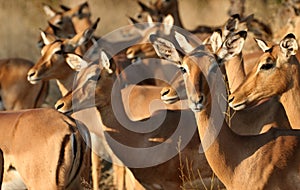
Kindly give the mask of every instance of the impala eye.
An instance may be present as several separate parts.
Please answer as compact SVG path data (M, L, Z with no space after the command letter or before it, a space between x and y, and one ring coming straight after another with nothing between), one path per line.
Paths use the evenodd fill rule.
M185 68L184 67L180 67L181 72L184 74L187 72Z
M262 65L260 69L263 70L268 70L274 67L274 64L270 63L266 63Z

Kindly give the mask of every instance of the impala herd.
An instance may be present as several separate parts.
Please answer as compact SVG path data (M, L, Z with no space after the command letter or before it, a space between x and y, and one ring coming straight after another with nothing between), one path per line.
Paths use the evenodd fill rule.
M111 41L105 37L99 37L94 34L100 24L100 17L93 21L88 2L70 8L62 4L59 11L46 4L42 6L48 18L48 27L40 32L39 47L42 54L36 63L23 59L0 59L0 93L1 97L0 128L0 189L46 189L50 189L109 189L102 184L104 160L111 161L112 189L132 190L217 189L300 189L300 111L300 69L296 25L287 24L288 30L282 30L272 36L269 29L251 15L244 17L238 14L230 15L224 25L216 27L200 26L192 30L185 29L180 17L177 0L157 0L149 5L137 1L142 10L134 17L129 17L130 30L120 32L121 40ZM46 98L52 94L49 90L50 80L55 80L61 94L55 105L50 105ZM294 6L295 12L294 20L300 19ZM248 39L252 35L256 39Z

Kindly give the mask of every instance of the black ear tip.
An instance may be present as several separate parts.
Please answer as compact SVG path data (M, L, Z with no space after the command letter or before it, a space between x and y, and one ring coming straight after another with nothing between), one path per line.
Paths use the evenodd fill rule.
M244 31L240 31L239 33L241 37L246 38L247 36L247 31L243 30Z
M285 38L291 38L296 39L295 35L293 33L289 33L288 36L287 34Z

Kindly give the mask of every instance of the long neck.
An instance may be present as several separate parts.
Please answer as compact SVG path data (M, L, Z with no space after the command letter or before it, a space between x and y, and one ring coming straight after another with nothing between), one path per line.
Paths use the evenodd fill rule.
M293 78L293 84L291 84L291 89L281 95L280 100L285 109L287 116L292 127L292 128L296 129L300 129L300 124L299 126L300 120L300 83L299 85L300 77L300 68L298 64L294 64L296 65L292 65L293 73L291 73L291 74Z
M73 85L76 73L71 68L67 67L64 71L63 75L56 79L57 84L60 91L62 95L63 96L67 94L67 93L73 89Z
M245 77L244 66L242 55L242 53L240 53L229 60L225 62L225 68L228 80L229 86L230 91L232 92L236 90L240 85L243 81Z

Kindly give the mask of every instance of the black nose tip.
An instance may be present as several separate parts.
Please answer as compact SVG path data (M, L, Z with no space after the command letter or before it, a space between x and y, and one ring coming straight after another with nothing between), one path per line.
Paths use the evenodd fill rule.
M234 96L230 96L228 102L230 103L234 100Z
M35 71L30 71L28 74L29 77L31 77L35 75Z
M57 110L58 110L63 107L64 107L65 103L64 105L64 102L61 102L61 103L55 106Z
M164 91L161 93L161 96L166 96L170 91L170 89L168 89Z

